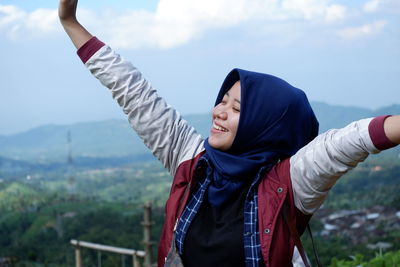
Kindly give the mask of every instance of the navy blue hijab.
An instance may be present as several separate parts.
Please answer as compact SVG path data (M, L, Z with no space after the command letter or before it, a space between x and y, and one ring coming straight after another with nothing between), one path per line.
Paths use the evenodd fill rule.
M253 180L261 167L270 168L280 160L291 156L317 136L318 132L318 122L304 92L292 86L283 80L271 75L253 72L240 69L234 69L228 75L223 83L216 100L215 105L219 104L227 91L239 80L241 85L241 99L239 124L235 138L231 147L228 151L222 151L209 146L208 137L205 141L206 156L212 164L213 170L211 183L207 193L209 202L214 206L218 206L225 202L237 192L248 182Z

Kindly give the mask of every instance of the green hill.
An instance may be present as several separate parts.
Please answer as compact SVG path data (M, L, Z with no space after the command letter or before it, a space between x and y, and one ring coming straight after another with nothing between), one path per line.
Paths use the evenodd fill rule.
M0 210L7 211L16 211L14 210L22 211L30 209L34 210L41 204L47 201L46 195L41 191L20 183L14 182L9 184L5 183L0 184Z
M79 156L88 158L93 157L120 157L130 155L148 153L144 145L140 140L127 122L120 120L106 120L108 121L80 123L69 125L49 125L41 126L19 134L0 137L0 144L1 150L0 155L9 158L39 162L60 161L65 160L68 152L68 143L67 139L68 131L71 135L71 149L75 157Z
M80 123L68 125L47 125L38 127L22 133L6 136L0 136L0 156L16 160L23 160L37 163L40 162L65 162L68 154L68 144L67 137L69 132L71 137L71 148L73 157L90 158L104 158L136 156L140 158L145 155L149 158L150 153L136 134L132 129L128 122L123 120L105 120L107 121ZM362 108L330 105L318 102L311 102L314 110L320 122L320 132L324 132L328 129L342 127L354 120L384 114L400 114L400 105L393 105L375 110L371 110ZM211 123L211 114L195 114L183 116L204 137L208 136Z

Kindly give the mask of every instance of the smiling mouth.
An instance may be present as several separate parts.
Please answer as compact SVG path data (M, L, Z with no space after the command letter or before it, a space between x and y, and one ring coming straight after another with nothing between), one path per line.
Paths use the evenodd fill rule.
M225 128L221 126L217 125L214 123L213 124L213 128L220 131L227 132L228 132L228 129Z

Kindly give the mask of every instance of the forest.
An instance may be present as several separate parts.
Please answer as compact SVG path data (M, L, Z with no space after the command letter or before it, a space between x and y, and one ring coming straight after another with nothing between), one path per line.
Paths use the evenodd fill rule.
M100 160L72 167L67 164L50 164L45 168L37 168L27 167L2 169L0 185L0 260L9 264L3 266L74 266L74 251L69 240L74 239L114 246L142 250L143 231L141 223L143 219L143 203L150 200L153 205L153 222L152 240L157 242L161 231L164 204L168 195L171 178L159 163L153 160L137 161L133 163L125 162L105 163ZM365 262L362 266L397 266L395 265L379 265L378 262L389 260L398 262L400 245L400 162L392 156L374 156L341 178L330 194L324 205L312 218L311 227L323 266L357 266ZM98 255L95 251L83 250L83 261L86 266L96 266L100 256L103 266L123 266L132 260L108 253ZM309 234L305 233L302 238L309 256L314 260ZM344 226L339 222L347 222Z
M171 185L171 176L153 157L134 133L127 122L115 120L101 122L81 123L70 125L46 125L18 134L0 137L0 266L74 266L74 247L69 243L72 239L131 249L143 250L143 204L148 201L152 202L153 220L152 239L155 243L153 257L157 254L155 248L160 236L164 213L164 207ZM333 188L323 206L312 218L310 224L322 266L400 266L400 147L376 155L372 155L355 169L344 175ZM312 103L321 122L321 131L335 127L341 127L356 119L379 114L400 114L400 105L389 106L375 111L350 107L332 106L321 103ZM99 253L85 249L82 253L84 266L98 266L99 261L105 266L126 266L132 259L107 253ZM184 117L206 137L209 126L209 113ZM304 233L302 239L308 255L315 262L309 233Z

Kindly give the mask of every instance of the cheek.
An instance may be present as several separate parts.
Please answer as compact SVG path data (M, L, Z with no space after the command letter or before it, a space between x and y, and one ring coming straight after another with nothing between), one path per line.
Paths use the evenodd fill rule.
M232 130L234 130L234 132L235 136L238 129L239 123L239 114L235 119L234 121L233 119Z

